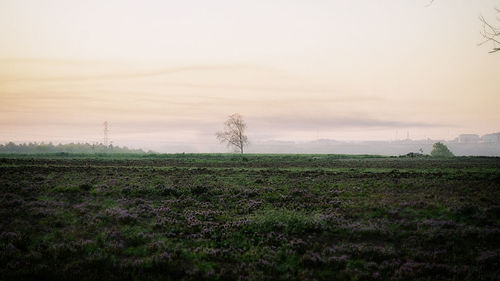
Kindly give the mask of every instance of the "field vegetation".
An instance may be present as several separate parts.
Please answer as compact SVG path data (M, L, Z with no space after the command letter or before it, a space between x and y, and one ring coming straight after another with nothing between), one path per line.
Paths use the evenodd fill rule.
M0 280L496 280L500 275L500 158L403 158L338 155L252 155L218 154L134 155L86 155L53 154L49 155L2 155L0 161Z

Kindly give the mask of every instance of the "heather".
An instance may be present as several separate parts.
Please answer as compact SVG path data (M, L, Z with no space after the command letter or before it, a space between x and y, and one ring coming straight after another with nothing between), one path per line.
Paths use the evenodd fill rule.
M179 154L175 155L150 155L123 157L72 157L65 155L38 157L4 155L0 160L0 265L0 280L495 280L499 277L500 243L500 158L461 157L440 159L334 155L263 155Z

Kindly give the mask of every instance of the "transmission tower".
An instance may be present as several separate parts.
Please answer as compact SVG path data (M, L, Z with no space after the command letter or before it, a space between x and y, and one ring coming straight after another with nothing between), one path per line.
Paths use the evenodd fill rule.
M108 123L106 120L104 123L104 136L103 141L104 139L104 144L107 148L108 144L108 131L109 133Z

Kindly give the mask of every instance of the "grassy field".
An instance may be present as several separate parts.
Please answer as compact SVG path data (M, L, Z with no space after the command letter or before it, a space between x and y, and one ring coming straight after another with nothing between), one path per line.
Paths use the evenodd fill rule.
M0 280L345 280L498 280L500 273L500 158L411 159L368 156L328 155L239 155L224 154L124 155L89 157L85 155L55 154L51 155L2 155L0 161Z

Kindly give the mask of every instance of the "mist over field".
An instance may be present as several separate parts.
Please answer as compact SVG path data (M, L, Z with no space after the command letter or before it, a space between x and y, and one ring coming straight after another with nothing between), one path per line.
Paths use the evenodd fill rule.
M248 125L246 132L252 144L280 141L301 143L324 139L340 141L391 141L405 139L408 132L412 139L452 140L462 133L482 135L498 132L500 123L498 85L500 55L490 52L495 46L494 40L478 46L483 40L483 26L479 16L496 26L496 1L437 1L419 0L404 2L394 0L372 1L268 1L189 1L178 3L171 1L84 1L43 0L26 2L2 1L0 7L0 142L103 143L103 122L109 121L109 139L116 145L166 152L228 152L214 139L229 114L240 113ZM253 151L272 152L268 149L255 146Z
M417 280L456 281L499 280L500 267L500 0L182 0L0 0L0 280L182 280L263 280L394 281Z

